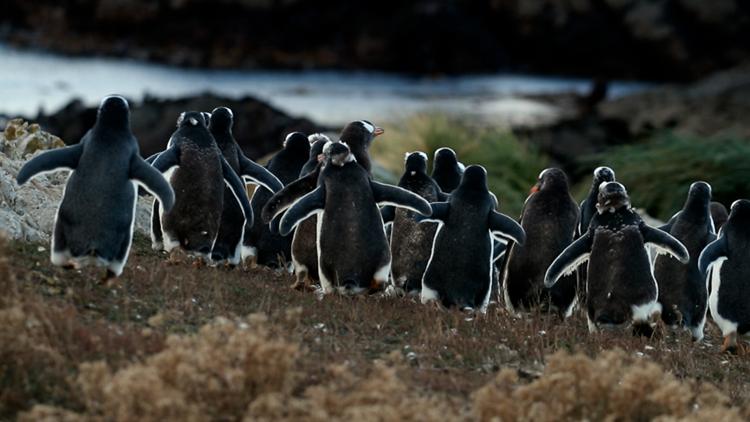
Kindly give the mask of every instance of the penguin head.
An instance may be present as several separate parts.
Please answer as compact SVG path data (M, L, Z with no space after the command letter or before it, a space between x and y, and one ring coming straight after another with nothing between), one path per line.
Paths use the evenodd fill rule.
M750 216L750 200L744 199L738 199L731 204L730 211L729 219L738 218L742 218L744 219Z
M612 181L613 182L602 182L599 187L598 200L596 207L599 214L609 211L610 212L614 212L624 207L626 208L630 208L630 199L624 186L620 183Z
M595 169L593 174L594 176L594 186L600 186L604 182L610 182L615 181L615 173L610 167L602 166Z
M324 146L323 153L330 163L336 166L341 167L350 162L354 162L356 160L349 147L345 142L329 142Z
M207 127L207 123L204 115L202 112L194 111L190 111L181 113L177 121L177 125L179 128L186 127L199 127L197 126Z
M559 188L568 191L568 180L566 174L561 169L555 168L547 168L540 173L537 182L531 190L531 194L541 190Z
M126 99L121 96L115 95L105 97L101 102L97 114L97 124L104 124L108 127L129 128L129 120L130 114L129 105Z
M418 151L407 153L405 155L405 171L409 172L409 174L413 176L418 173L422 173L426 174L427 168L427 164L428 156L424 152Z
M310 142L310 146L309 159L311 160L315 159L317 163L324 160L323 149L328 142L332 142L329 137L325 135L317 133L308 136L308 141Z
M365 145L369 144L374 138L384 133L384 129L376 126L368 120L360 120L349 123L345 126L340 136L342 142Z
M204 119L208 116L209 130L213 133L224 133L231 132L233 125L233 112L227 107L219 107L214 109L211 113L204 113Z
M485 168L479 165L471 165L465 168L459 187L459 189L467 189L465 188L488 190L487 183L487 172Z
M709 203L711 198L712 193L712 189L710 185L706 182L702 181L698 181L691 184L688 194L689 198L694 198L704 200Z
M306 135L300 132L293 132L287 135L283 143L283 148L291 153L295 156L300 157L308 157L310 149L310 144Z
M434 156L434 160L433 167L451 167L459 165L455 151L450 148L446 147L442 147L435 151Z

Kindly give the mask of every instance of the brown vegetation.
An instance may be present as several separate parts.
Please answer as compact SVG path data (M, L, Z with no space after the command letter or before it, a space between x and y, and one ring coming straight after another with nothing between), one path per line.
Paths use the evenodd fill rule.
M0 261L0 401L0 418L18 417L22 420L433 420L600 420L693 419L740 420L750 417L747 406L750 365L745 358L718 354L720 335L710 326L705 344L692 344L687 333L662 330L658 339L637 339L622 331L588 336L584 319L578 315L563 323L541 314L514 318L495 305L484 317L421 306L412 299L324 297L288 289L292 276L266 269L247 271L165 264L163 257L149 249L145 239L138 239L123 277L112 285L99 285L96 270L68 271L51 267L40 245L16 242L3 245Z

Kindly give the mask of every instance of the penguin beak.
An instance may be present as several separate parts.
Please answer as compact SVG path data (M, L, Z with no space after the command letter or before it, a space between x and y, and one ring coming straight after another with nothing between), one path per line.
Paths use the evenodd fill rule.
M373 138L378 137L376 136L382 135L385 131L383 128L379 127L375 127L373 131Z
M325 156L325 154L318 154L317 159L318 162L322 162L324 160Z
M540 189L540 185L541 184L537 183L530 189L530 194L533 194L539 191Z

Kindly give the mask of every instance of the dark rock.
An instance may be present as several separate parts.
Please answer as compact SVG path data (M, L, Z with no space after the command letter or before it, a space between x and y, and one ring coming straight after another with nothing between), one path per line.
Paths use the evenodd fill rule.
M294 131L310 133L326 130L306 119L291 117L265 103L250 97L235 100L220 97L210 94L204 94L196 97L168 100L146 97L142 103L131 102L131 123L133 131L139 141L141 153L144 157L163 150L176 127L176 120L181 112L190 110L203 111L210 111L219 106L226 106L233 110L235 117L234 135L246 155L253 159L258 159L280 149L284 138L287 133ZM49 116L41 114L35 119L44 129L59 136L67 143L77 143L85 133L94 123L96 115L96 107L86 107L80 100L75 100Z

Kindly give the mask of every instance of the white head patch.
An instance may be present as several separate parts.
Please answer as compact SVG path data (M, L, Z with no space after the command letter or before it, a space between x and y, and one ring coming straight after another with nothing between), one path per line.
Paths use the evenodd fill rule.
M308 141L309 141L311 145L315 143L320 140L327 142L331 142L330 138L326 135L321 133L315 133L308 136Z
M190 125L195 126L198 124L198 120L195 118L191 117L188 121L189 121Z
M375 129L375 127L367 121L361 120L358 122L361 123L369 133L373 133Z
M543 169L545 170L541 171L538 177L539 180L541 180L543 176L549 169Z

